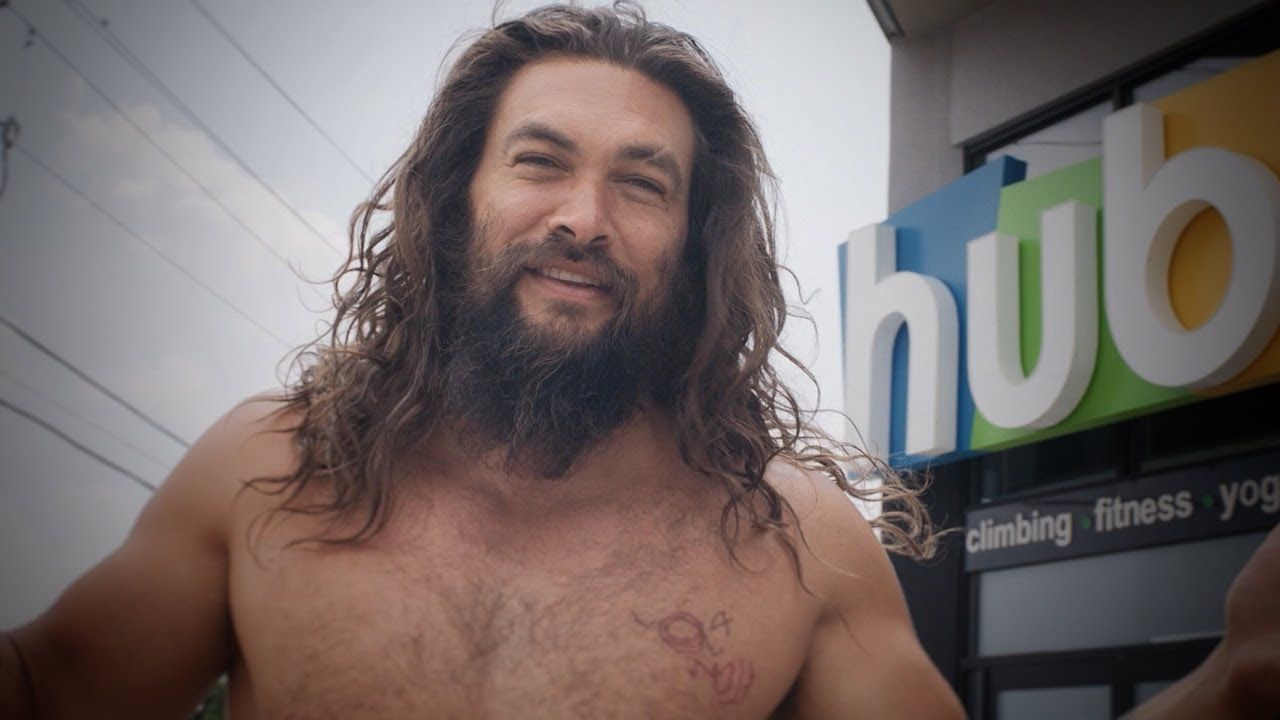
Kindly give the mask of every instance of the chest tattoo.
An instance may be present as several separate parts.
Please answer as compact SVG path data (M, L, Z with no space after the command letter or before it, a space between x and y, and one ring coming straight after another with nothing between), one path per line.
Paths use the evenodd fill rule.
M708 624L692 613L679 611L651 620L633 610L633 620L645 629L654 631L658 639L671 651L685 658L688 662L687 673L693 678L705 678L721 704L738 704L744 700L755 679L754 665L747 658L727 652L727 643L732 634L732 618L726 611L720 610L713 615Z

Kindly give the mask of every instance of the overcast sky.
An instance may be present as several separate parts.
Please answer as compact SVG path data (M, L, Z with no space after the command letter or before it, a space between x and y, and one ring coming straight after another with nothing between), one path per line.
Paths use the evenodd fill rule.
M16 0L0 13L0 120L13 116L22 125L17 147L7 155L8 184L0 200L0 533L0 628L27 620L46 606L67 583L118 545L149 494L143 483L159 484L190 442L239 399L278 384L278 364L289 348L313 337L327 292L299 281L294 270L319 278L336 268L350 211L407 144L428 103L443 59L459 36L487 25L493 4L485 2L186 0ZM863 1L649 0L649 16L695 34L712 51L759 127L783 188L783 259L799 278L801 293L788 284L788 297L813 315L817 329L794 322L785 340L818 376L824 406L839 409L842 398L835 247L855 228L884 218L887 178L888 46ZM52 358L59 357L144 415L150 424ZM499 17L516 15L538 3L509 2ZM272 79L265 78L232 44L237 43ZM833 433L843 429L830 418L822 423ZM812 403L812 388L797 388Z

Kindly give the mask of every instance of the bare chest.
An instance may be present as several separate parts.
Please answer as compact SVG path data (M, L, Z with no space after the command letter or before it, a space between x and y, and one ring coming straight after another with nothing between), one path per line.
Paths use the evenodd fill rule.
M561 537L562 546L483 542L443 523L411 543L381 542L375 547L322 551L298 548L268 552L233 567L232 603L247 686L236 703L263 717L666 717L764 717L783 699L802 665L815 615L785 560L761 557L763 572L748 572L734 565L711 543L687 544L636 527L599 537Z

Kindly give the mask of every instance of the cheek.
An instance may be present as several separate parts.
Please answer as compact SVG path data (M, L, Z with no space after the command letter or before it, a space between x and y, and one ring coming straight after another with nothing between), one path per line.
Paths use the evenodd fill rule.
M682 258L682 246L677 243L672 245L668 239L668 244L654 249L653 253L644 259L644 264L638 271L642 295L650 299L669 294L673 286L678 280L677 274Z
M645 273L682 255L685 240L684 221L659 207L622 207L617 216L617 228L624 239L618 250L627 254L626 258L635 269Z
M549 193L538 188L523 186L514 186L492 194L486 205L487 211L493 219L493 226L498 229L498 236L504 238L509 234L523 237L532 232L540 235L543 229L543 220L553 210L554 202Z
M473 269L490 261L505 247L518 240L540 237L539 209L535 198L528 193L514 192L480 193L472 196L473 238L473 249L470 253Z

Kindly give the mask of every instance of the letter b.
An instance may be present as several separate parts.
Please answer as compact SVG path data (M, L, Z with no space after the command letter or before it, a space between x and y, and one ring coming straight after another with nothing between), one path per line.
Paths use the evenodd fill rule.
M1163 113L1154 107L1139 103L1111 115L1104 121L1104 276L1106 314L1119 352L1133 371L1154 384L1170 387L1209 387L1225 382L1246 368L1262 351L1280 324L1280 183L1266 166L1251 158L1219 148L1200 147L1165 160ZM1169 294L1168 274L1174 250L1185 227L1198 213L1212 205L1223 216L1232 238L1231 283L1214 316L1195 330L1186 330L1175 316Z
M1015 516L1016 534L1016 542L1019 544L1027 544L1031 542L1033 538L1033 526L1031 522L1023 518L1020 512Z

